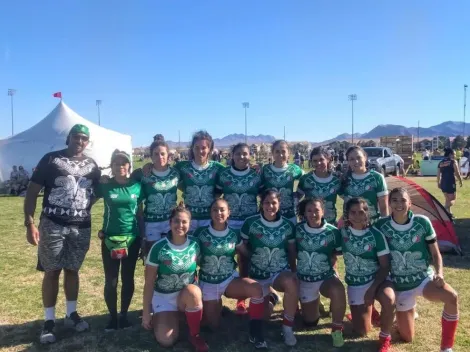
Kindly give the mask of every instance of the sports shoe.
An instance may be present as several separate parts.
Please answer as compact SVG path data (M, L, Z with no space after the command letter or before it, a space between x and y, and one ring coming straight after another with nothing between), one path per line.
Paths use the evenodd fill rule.
M82 332L89 329L89 324L81 318L77 312L76 311L72 313L71 313L69 317L65 316L64 324L66 327L75 329L76 332Z
M380 327L381 322L381 318L380 314L376 309L375 307L372 307L371 321L373 326L376 327Z
M332 331L332 333L331 334L333 342L333 346L336 348L342 347L344 344L344 340L343 335L341 330Z
M253 319L251 319L249 325L249 342L253 344L256 350L257 349L266 349L268 348L267 343L264 338L263 330L263 326L264 322L263 320Z
M132 323L128 320L127 315L123 315L121 314L119 318L119 325L118 323L119 329L127 329L132 327Z
M209 351L209 347L202 337L198 334L198 335L189 337L189 341L194 348L196 352L205 352Z
M249 338L249 342L252 343L255 349L267 349L268 347L267 343L265 340L258 337L252 336L250 334Z
M110 319L104 330L106 331L104 332L112 332L118 330L118 320L115 318L110 318Z
M451 348L448 348L441 350L441 352L453 352L453 349Z
M284 325L282 328L282 334L283 340L285 344L286 345L291 347L296 345L297 341L293 331L292 328L286 328Z
M389 352L391 347L391 337L386 337L388 338L381 338L379 339L380 343L379 352Z
M244 315L248 313L248 312L246 308L245 300L238 300L236 306L236 314L239 315Z
M43 329L40 336L40 343L42 344L46 344L53 343L57 340L56 339L54 332L55 322L52 320L49 320L45 321Z

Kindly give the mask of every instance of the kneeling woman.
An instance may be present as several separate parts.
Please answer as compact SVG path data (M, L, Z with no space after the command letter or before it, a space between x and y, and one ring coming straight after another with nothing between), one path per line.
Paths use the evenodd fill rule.
M197 352L208 351L208 347L204 340L199 335L202 316L202 294L200 289L196 284L196 272L197 264L200 254L200 248L196 238L187 235L191 220L191 213L181 204L172 211L170 217L170 232L167 237L156 242L151 249L146 262L142 324L145 329L153 329L157 341L164 347L171 347L176 341L179 334L179 312L185 312L190 334L189 340Z
M352 198L346 202L345 211L345 226L341 231L341 241L346 273L345 280L348 286L348 299L351 311L353 328L359 335L365 335L371 330L371 316L374 299L381 304L380 332L379 339L381 344L379 352L389 352L391 341L391 330L394 318L395 297L391 282L386 280L390 270L390 254L388 246L383 234L374 227L370 226L369 219L369 212L367 201L362 198Z
M346 308L346 301L345 288L337 276L333 267L333 262L336 262L336 250L341 251L341 239L339 230L324 220L324 204L321 199L313 198L306 198L299 203L299 216L306 221L299 223L296 227L295 235L297 251L297 275L300 282L300 290L299 294L304 322L307 326L317 326L320 315L319 309L320 293L331 300L332 324L333 347L341 347L344 343L342 332L343 327L342 323Z
M224 294L227 298L240 299L250 298L249 312L250 316L250 341L259 349L268 347L263 336L264 301L262 288L260 284L249 278L240 278L236 270L235 253L240 247L242 243L239 233L230 228L227 223L230 213L227 201L223 199L216 199L211 206L211 225L197 228L193 236L198 239L201 249L201 264L199 274L201 291L203 295L204 319L214 330L218 327L221 314L221 298Z
M241 236L244 242L240 247L241 251L246 253L250 260L249 276L261 284L263 292L265 317L270 318L269 294L271 287L280 292L284 292L284 315L282 328L284 343L289 346L294 346L297 341L293 332L294 318L297 309L298 295L298 282L295 274L289 270L289 265L295 271L295 251L294 226L292 222L280 215L280 195L276 190L268 189L262 193L260 214L248 218L244 223L241 230Z
M390 205L392 216L378 221L377 225L387 239L391 254L391 276L396 292L397 310L396 317L400 335L406 342L411 342L414 336L414 311L417 296L422 296L429 301L445 303L442 315L442 326L441 351L452 352L458 320L458 300L456 291L444 281L442 258L438 247L436 234L430 221L427 217L420 215L414 215L411 211L411 202L410 197L406 190L401 188L395 188L390 194ZM435 272L431 267L433 261Z

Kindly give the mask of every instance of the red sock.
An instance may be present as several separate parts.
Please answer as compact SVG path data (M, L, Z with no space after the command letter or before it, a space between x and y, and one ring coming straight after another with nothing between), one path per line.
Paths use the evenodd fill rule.
M185 311L186 319L188 324L190 335L191 336L195 336L199 334L200 330L200 326L203 312L201 307L196 307Z
M260 298L251 298L250 300L249 311L250 319L255 319L259 320L263 319L264 313L264 298L262 297Z
M444 311L442 315L441 322L442 326L441 349L452 348L454 344L455 336L456 331L459 317L458 314L453 315L449 314Z
M343 329L343 323L338 323L332 322L332 332L337 331L342 331Z
M283 319L283 325L291 327L295 326L294 325L294 318L290 316L285 313L284 312Z

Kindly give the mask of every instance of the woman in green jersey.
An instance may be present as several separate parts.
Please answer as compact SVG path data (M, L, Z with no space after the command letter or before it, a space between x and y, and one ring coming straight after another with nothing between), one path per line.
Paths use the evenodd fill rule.
M177 170L169 166L168 161L169 148L162 135L152 143L150 147L150 153L152 160L152 169L148 175L140 177L145 196L145 207L144 211L145 229L145 253L146 255L155 242L161 239L161 237L170 231L169 218L171 210L176 206L177 198L177 191L180 180L180 175Z
M416 297L421 296L432 302L443 302L444 306L441 322L442 327L441 342L441 352L452 352L459 315L459 306L457 293L444 279L442 258L438 247L436 234L428 217L411 213L411 202L410 197L406 190L401 188L395 188L390 193L390 200L391 216L385 219L381 219L376 225L386 237L391 253L391 276L396 294L396 317L398 329L401 338L407 342L411 342L414 337L414 311L416 304Z
M248 145L244 143L239 143L232 148L232 161L230 166L221 171L217 183L217 188L219 192L223 194L224 199L228 202L230 210L230 217L228 221L230 228L237 230L241 229L244 222L247 218L254 215L258 212L257 197L262 187L261 177L258 171L250 167L250 149ZM241 277L248 277L248 259L238 254L239 273ZM237 301L236 310L237 314L247 314L247 312L244 298Z
M143 327L149 330L153 329L157 342L164 347L171 347L176 341L179 334L179 312L185 313L189 331L189 341L197 352L203 352L208 351L208 346L199 334L202 315L202 293L196 282L196 270L200 255L200 249L198 241L193 237L188 235L191 219L191 213L181 204L170 213L170 231L168 235L155 243L150 251L146 261L142 323Z
M306 326L317 326L320 316L319 308L320 298L320 293L331 300L332 324L332 338L334 347L341 347L344 343L342 332L343 328L343 319L346 308L346 299L345 288L337 276L333 265L336 261L336 254L337 250L341 251L341 243L336 243L340 237L338 229L324 220L325 213L323 200L316 198L306 198L299 203L299 215L304 221L296 225L295 235L297 254L297 276L300 282L299 296L301 304L303 320Z
M258 349L268 348L263 336L264 300L262 286L254 280L249 278L240 278L236 270L235 253L241 249L242 241L238 231L231 228L228 223L230 212L227 201L223 199L216 199L211 206L211 225L204 227L199 227L194 233L194 237L199 240L201 251L201 263L199 273L200 286L203 294L204 319L214 331L218 328L221 313L222 303L221 299L223 294L226 298L240 299L250 298L249 313L250 317L249 340Z
M356 197L348 200L345 207L345 225L342 229L337 242L341 244L345 267L345 280L347 285L348 301L351 312L353 328L359 335L364 336L371 330L371 317L374 300L378 300L382 308L380 325L381 331L379 337L380 345L379 352L389 352L391 340L390 335L394 318L395 297L392 284L387 278L389 274L390 264L390 254L388 246L383 234L374 227L370 225L368 204L365 199Z
M299 179L305 172L297 165L288 163L289 155L289 150L287 142L283 140L276 140L273 144L271 149L274 161L274 163L272 164L265 165L262 170L262 181L264 189L275 189L279 192L281 199L280 209L281 215L287 218L293 223L297 223L296 210L296 205L298 198L294 190L294 181Z
M383 175L373 170L368 171L366 166L367 158L367 154L360 146L351 146L346 153L346 157L348 164L348 170L343 179L340 193L344 200L345 205L349 199L355 197L360 197L366 200L368 205L370 222L373 224L381 217L385 217L389 215L388 204L388 193L387 184Z
M280 214L280 195L276 190L268 189L263 192L261 197L260 214L247 218L241 230L241 235L243 242L240 249L247 254L250 259L249 276L261 284L263 291L266 318L270 317L271 312L269 299L270 287L285 293L283 302L284 308L282 328L284 343L289 346L294 346L297 341L293 332L294 318L297 309L298 299L298 282L295 274L296 256L295 249L294 224Z
M341 180L333 172L331 157L331 153L324 147L315 147L310 154L310 160L314 170L302 176L299 181L297 192L301 195L305 195L306 197L322 199L325 207L325 219L329 224L336 225L337 212L336 207L337 196L341 186Z
M110 320L104 331L112 331L119 328L123 329L132 326L126 315L134 293L134 274L140 248L140 229L143 224L140 207L142 199L141 184L129 177L130 165L130 156L125 152L117 150L112 153L111 164L111 171L113 176L108 182L98 184L95 189L95 195L99 198L103 198L105 207L103 225L98 235L102 240L101 249L105 277L104 298L110 314ZM117 308L117 287L119 275L121 269L121 308L119 318Z

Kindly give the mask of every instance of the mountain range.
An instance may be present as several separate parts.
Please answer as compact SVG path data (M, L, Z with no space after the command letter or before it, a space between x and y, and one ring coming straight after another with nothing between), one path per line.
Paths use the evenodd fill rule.
M221 138L215 138L214 141L215 147L229 147L236 144L241 142L245 142L245 134L231 134ZM256 136L249 135L247 138L247 142L250 146L252 144L271 143L277 139L273 136L260 134ZM170 141L166 141L170 148L176 148L180 145L178 142ZM181 147L186 147L190 145L190 142L181 142Z

